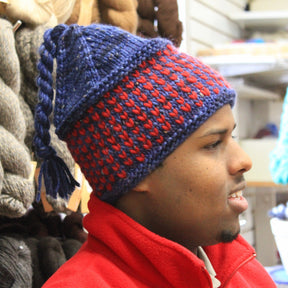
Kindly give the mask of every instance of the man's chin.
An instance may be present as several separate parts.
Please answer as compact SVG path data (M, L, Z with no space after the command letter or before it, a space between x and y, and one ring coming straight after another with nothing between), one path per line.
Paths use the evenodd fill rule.
M220 242L225 243L229 243L235 240L238 236L240 232L241 231L239 231L235 233L232 232L228 230L224 230L224 232L223 230L220 236Z

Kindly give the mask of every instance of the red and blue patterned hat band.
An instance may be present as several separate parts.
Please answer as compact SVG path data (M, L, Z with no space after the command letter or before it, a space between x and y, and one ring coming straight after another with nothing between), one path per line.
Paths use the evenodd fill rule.
M166 157L170 154L204 122L220 108L227 104L234 105L235 92L219 73L195 58L180 52L167 40L161 38L145 39L131 34L113 26L94 24L89 26L73 26L60 25L46 32L40 51L41 59L39 63L39 103L36 110L35 122L36 134L34 143L39 157L44 159L41 169L47 192L54 197L58 195L65 197L73 191L76 183L64 163L56 154L55 150L50 145L49 126L49 117L53 110L53 119L58 137L66 142L73 157L78 164L96 195L106 202L113 203L134 187L161 164ZM54 57L57 61L56 91L54 108L52 104L54 99L52 74Z

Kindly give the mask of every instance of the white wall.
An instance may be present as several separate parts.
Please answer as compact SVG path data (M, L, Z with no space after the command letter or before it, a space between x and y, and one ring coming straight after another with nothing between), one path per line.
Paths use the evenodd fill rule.
M180 48L192 55L196 55L199 49L204 49L213 47L213 45L228 43L240 36L240 30L236 23L235 23L229 19L229 15L243 10L247 0L178 0L179 12L180 18L184 25L183 43Z
M230 15L243 11L246 4L247 0L178 0L179 15L184 27L183 40L180 49L192 55L196 55L199 50L213 47L230 42L241 37L241 30L239 26L229 18ZM266 101L251 101L243 99L238 99L237 108L233 110L238 125L235 133L240 139L253 137L259 129L263 128L269 122L274 122L279 128L281 111L281 103L277 103Z

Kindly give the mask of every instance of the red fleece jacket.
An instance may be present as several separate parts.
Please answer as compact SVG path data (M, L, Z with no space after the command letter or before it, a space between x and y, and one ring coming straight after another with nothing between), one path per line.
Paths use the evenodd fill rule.
M174 287L185 288L207 288L212 287L212 282L203 262L198 257L182 246L155 234L145 228L114 207L99 200L92 195L89 204L89 213L84 219L84 225L89 233L88 239L76 255L69 260L44 284L43 288L72 288L97 287L106 288L110 287L121 288L145 288L149 287L158 288ZM240 235L238 239L229 244L220 244L204 248L217 274L216 278L222 282L221 288L264 288L275 288L276 286L268 274L255 257L255 251Z

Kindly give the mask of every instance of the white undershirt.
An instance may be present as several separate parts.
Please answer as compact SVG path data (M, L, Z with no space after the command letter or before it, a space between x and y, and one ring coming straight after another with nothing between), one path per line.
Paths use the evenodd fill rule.
M203 248L199 246L198 248L197 255L200 259L204 261L205 266L211 278L213 286L213 288L217 288L221 286L221 282L216 278L216 273L207 255L203 249Z

